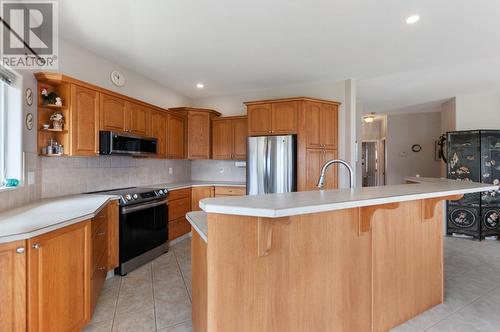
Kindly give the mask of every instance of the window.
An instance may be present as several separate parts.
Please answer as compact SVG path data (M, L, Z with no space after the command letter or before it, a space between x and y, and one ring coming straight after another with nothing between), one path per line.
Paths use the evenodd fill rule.
M22 132L23 128L22 119L22 106L21 93L22 79L15 73L7 68L0 66L0 187L4 186L5 179L9 178L13 178L22 182L23 178L23 165Z

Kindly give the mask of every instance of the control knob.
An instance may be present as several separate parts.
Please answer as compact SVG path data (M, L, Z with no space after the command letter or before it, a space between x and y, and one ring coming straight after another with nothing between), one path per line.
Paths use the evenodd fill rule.
M134 194L133 197L134 200L138 199L138 197L139 199L138 194Z
M125 199L128 201L129 201L133 198L132 197L130 194L126 194L128 195L125 195Z

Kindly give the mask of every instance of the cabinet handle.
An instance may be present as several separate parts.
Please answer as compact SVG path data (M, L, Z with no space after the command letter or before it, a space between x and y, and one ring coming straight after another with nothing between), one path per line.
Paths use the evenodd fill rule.
M20 247L16 249L16 253L21 254L25 252L25 248L24 247Z
M106 269L106 267L97 267L97 270L101 270L101 271Z
M40 243L36 243L32 245L33 250L34 249L38 249L37 250L41 248L41 244Z
M107 233L103 232L100 232L95 235L99 236L103 236Z

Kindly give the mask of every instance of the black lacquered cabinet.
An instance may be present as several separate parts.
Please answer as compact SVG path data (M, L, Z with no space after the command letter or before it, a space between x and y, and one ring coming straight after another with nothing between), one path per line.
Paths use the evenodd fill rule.
M448 178L453 179L486 183L499 183L500 179L500 130L476 130L472 131L459 131L447 133L447 151L448 159L447 168ZM462 199L455 201L448 201L447 208L447 234L462 234L472 236L477 239L483 239L490 236L500 236L500 192L492 191L464 195Z

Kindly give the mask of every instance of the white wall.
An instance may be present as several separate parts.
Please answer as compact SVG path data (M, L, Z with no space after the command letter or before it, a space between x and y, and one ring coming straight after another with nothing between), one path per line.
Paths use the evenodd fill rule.
M487 93L464 95L456 96L456 130L462 130L487 129L500 129L500 92L491 92Z
M387 116L387 172L387 184L399 184L404 183L405 176L414 176L417 174L428 177L440 177L440 161L435 161L435 142L441 134L441 114L438 112L430 113L400 114L392 114ZM420 152L416 153L411 150L412 144L419 144L423 147Z

